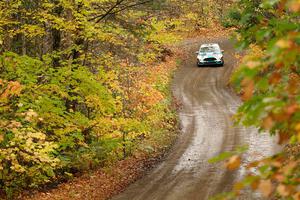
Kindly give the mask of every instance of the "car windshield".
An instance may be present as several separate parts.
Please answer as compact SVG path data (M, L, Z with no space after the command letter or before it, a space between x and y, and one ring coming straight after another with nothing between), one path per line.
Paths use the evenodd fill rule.
M200 53L220 53L220 52L219 48L218 48L214 46L207 46L205 47L201 47L200 49Z

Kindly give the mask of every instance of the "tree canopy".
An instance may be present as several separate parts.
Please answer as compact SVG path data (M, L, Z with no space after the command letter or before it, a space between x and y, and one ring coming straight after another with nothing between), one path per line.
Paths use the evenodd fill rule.
M28 0L0 1L0 151L0 190L10 197L22 188L35 188L44 184L69 177L76 172L102 165L110 160L123 158L131 154L140 143L158 133L162 135L175 127L175 116L171 106L171 97L168 88L170 77L177 64L169 66L156 64L167 57L169 51L164 44L176 41L177 37L168 31L172 27L176 30L176 20L151 16L151 13L159 12L162 2L134 0L81 0L77 1L53 0L32 1ZM155 150L155 144L143 150L144 152Z

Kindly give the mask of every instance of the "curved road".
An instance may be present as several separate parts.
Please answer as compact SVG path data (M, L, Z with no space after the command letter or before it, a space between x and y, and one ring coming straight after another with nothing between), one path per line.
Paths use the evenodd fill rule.
M222 152L235 149L235 147L247 144L249 145L249 151L242 161L246 163L257 157L273 154L276 148L275 142L270 140L268 135L259 134L254 128L233 127L232 116L241 103L240 99L226 86L233 69L237 61L234 56L234 49L230 41L225 38L219 38L215 40L194 40L186 41L182 46L189 55L175 76L173 87L173 91L176 97L182 102L183 106L179 114L182 132L173 148L168 156L159 166L148 173L145 177L131 185L124 192L113 199L116 200L205 200L214 195L221 192L229 191L233 183L240 178L243 171L231 172L226 171L221 164L209 164L208 160ZM195 64L195 52L199 47L201 43L206 43L209 42L218 42L225 51L225 67L212 67L198 68ZM247 193L240 199L258 199L257 194Z

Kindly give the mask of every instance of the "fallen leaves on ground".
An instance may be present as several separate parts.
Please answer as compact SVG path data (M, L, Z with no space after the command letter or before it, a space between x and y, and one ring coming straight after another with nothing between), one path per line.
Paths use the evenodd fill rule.
M61 184L58 187L46 192L43 192L31 194L26 194L25 197L18 199L29 200L62 200L60 199L69 200L79 200L86 199L93 200L91 199L103 200L107 199L119 193L124 190L127 186L138 179L142 177L145 172L154 166L154 164L158 162L159 158L158 157L148 158L144 157L136 158L132 157L118 162L108 170L102 169L89 173L83 175L75 178L69 182Z

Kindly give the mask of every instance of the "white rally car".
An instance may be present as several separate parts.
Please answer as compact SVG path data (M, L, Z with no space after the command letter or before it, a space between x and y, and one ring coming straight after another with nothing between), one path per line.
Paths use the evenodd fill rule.
M216 43L213 43L209 44L205 44L201 45L200 50L196 52L197 54L197 64L199 67L202 66L207 66L214 65L223 66L224 64L223 53L224 51L220 49L220 46Z

